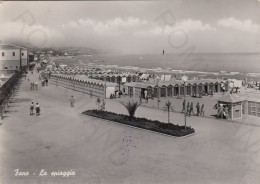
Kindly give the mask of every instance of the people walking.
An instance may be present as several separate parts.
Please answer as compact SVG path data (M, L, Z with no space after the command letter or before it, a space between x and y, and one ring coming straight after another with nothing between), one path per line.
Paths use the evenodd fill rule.
M202 104L200 112L200 116L204 116L205 111L204 108L204 104Z
M218 110L217 118L219 118L223 119L223 106L224 105L220 104Z
M227 105L224 107L225 118L228 119L229 117L228 118L228 113L229 109Z
M201 115L200 114L200 108L199 101L196 106L197 112L197 116Z
M35 89L36 90L38 90L38 82L36 82L34 83Z
M189 117L191 115L191 111L193 116L194 116L193 103L194 102L191 102L190 106Z
M105 106L106 102L103 98L102 100L101 105L101 110L104 111L105 110Z
M34 102L31 102L30 107L30 115L31 115L35 114L33 113L34 107Z
M74 107L75 100L73 96L71 96L70 103L71 107Z
M188 116L190 111L190 103L188 101L187 107L186 116Z
M2 105L0 107L0 112L1 120L5 119L4 118L3 113L4 113L4 109Z
M36 106L36 115L40 115L40 106L38 102L37 101L35 108Z

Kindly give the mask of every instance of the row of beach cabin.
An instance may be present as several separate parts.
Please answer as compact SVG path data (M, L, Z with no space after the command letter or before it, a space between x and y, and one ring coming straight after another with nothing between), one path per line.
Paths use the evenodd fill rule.
M172 81L166 82L140 82L138 77L134 75L129 75L123 81L123 77L119 75L117 76L100 76L100 78L77 78L77 76L72 77L65 75L52 74L52 78L56 81L57 85L61 84L64 85L69 85L75 89L78 88L81 90L82 86L88 86L83 88L88 90L89 93L91 89L91 91L97 93L97 96L103 96L99 95L105 91L104 87L106 84L106 88L111 87L110 89L106 89L107 93L109 90L109 94L105 95L108 97L113 94L119 89L119 85L118 81L120 81L120 89L124 94L129 96L138 97L142 96L144 98L146 94L149 97L171 97L184 95L184 82L179 80ZM227 91L229 90L229 82L215 79L203 79L201 80L188 80L185 85L185 94L190 96L194 95L197 96L203 94L212 94Z
M75 77L75 78L69 77L71 76L66 76L62 75L52 74L50 79L51 83L55 85L60 86L77 91L88 94L92 96L94 96L104 98L104 97L109 98L112 93L113 96L117 90L118 92L118 88L117 84L109 82L98 80L86 78L84 79Z
M204 94L208 94L208 95L216 93L228 91L229 89L229 83L228 81L224 81L212 79L205 79L203 80L191 80L187 81L184 88L184 82L182 81L177 81L179 80L168 82L155 84L150 82L140 83L133 82L124 84L125 94L129 95L130 96L140 97L145 97L145 93L146 94L150 97L167 97L180 96L184 95L184 90L185 88L185 94L188 95L193 96L198 96Z

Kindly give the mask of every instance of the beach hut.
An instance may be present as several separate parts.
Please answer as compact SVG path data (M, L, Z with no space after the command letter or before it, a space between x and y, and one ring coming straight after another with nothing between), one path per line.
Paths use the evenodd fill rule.
M173 95L173 86L171 84L167 86L167 96L172 97Z
M190 83L186 86L187 90L186 94L191 96L192 92L192 85Z
M174 93L173 94L174 96L178 96L179 94L179 85L177 83L173 88L174 90L173 91Z
M159 96L159 86L157 84L154 88L153 97L158 98Z
M183 83L180 87L180 91L179 95L183 96L184 94L184 85ZM185 92L186 96L187 94L186 93L186 89Z
M204 92L203 85L201 82L198 86L198 94L202 94L203 90Z
M192 86L192 95L196 95L195 96L198 94L197 89L197 84L195 82Z
M221 97L218 101L218 105L223 105L224 107L227 106L228 108L228 112L227 117L230 119L238 119L242 118L242 102L245 101L241 98L235 95L229 94L226 95Z

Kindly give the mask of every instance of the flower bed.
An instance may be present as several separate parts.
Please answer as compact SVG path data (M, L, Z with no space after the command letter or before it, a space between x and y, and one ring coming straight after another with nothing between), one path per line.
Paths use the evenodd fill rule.
M82 113L82 114L91 116L107 120L114 121L119 123L136 127L161 133L179 137L191 134L195 132L195 130L194 129L190 127L186 127L186 131L184 126L179 126L177 123L177 125L165 123L155 120L151 120L144 118L133 117L132 122L127 115L121 114L117 114L112 112L97 110L87 110Z

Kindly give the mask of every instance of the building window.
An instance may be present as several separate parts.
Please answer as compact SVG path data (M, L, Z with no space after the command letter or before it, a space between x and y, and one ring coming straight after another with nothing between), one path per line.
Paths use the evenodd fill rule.
M2 52L2 56L4 56L4 52Z
M13 56L15 56L15 52L13 52Z
M22 56L24 56L24 53L22 53Z

